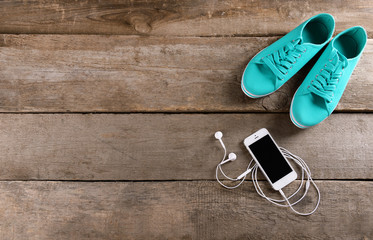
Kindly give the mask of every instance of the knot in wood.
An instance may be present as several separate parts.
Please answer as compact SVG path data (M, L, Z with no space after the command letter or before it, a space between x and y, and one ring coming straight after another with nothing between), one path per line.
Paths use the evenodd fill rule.
M142 14L135 14L130 17L130 23L134 28L137 32L142 33L147 33L151 32L152 28L149 23L150 21L150 17L146 15Z

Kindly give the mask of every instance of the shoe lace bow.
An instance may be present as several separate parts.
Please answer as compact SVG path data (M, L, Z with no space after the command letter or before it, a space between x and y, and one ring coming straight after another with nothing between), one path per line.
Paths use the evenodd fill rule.
M278 79L283 80L288 73L288 72L297 61L298 58L300 58L302 53L306 52L306 48L302 44L302 38L298 38L293 40L277 51L262 58L263 63L268 66Z

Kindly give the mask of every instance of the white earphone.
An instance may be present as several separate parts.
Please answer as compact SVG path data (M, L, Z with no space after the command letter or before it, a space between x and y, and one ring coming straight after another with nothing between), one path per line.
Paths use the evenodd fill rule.
M231 161L235 161L237 159L237 155L234 153L229 153L228 157L226 160L226 155L227 153L226 148L222 140L223 134L222 132L218 131L217 131L214 136L221 144L224 150L224 156L221 162L217 165L216 170L216 178L219 183L223 186L229 189L233 189L238 187L238 186L242 184L245 179L246 175L250 173L253 168L249 168L251 161L246 171L236 178L232 178L227 176L224 172L221 167L222 165ZM232 181L239 181L240 179L240 182L234 186L228 186L223 183L219 180L218 173L218 169L224 177Z
M232 152L233 153L229 153L228 158L229 159L224 160L223 158L223 160L220 164L222 165L230 161L235 161L237 159L237 155L236 154ZM221 144L224 149L226 149L224 144L222 140L223 135L222 132L219 131L215 133L215 137Z

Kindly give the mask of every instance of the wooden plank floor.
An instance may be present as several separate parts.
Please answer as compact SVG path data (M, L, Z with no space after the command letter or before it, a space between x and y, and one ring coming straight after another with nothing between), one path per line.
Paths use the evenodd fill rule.
M65 1L37 0L32 1L0 1L0 8L0 170L0 239L250 239L373 239L373 40L369 39L364 53L334 114L318 126L305 130L293 127L288 114L291 98L312 65L313 60L278 91L270 96L255 100L247 98L240 90L240 80L243 69L252 56L316 13L329 12L336 18L336 33L359 24L367 30L369 38L373 38L373 1L226 0L186 1L155 0L123 1ZM222 157L222 150L213 135L216 130L223 130L228 149L238 154L238 160L225 167L233 175L241 173L250 159L242 143L245 137L262 127L268 128L278 143L306 160L321 191L322 198L319 210L310 217L300 217L288 210L271 205L257 195L250 180L234 191L224 189L214 181L215 166ZM306 211L314 203L315 191L298 208ZM260 184L271 192L265 181Z

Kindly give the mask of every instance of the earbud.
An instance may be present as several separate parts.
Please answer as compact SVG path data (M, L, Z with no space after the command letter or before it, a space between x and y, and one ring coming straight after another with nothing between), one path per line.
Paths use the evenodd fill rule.
M223 186L229 189L232 189L237 187L243 183L246 176L246 175L250 173L253 168L248 169L242 174L237 178L231 178L226 175L223 171L221 166L226 163L231 161L235 161L237 159L237 155L234 153L233 152L229 153L228 157L229 158L224 160L224 159L226 156L226 148L222 140L223 134L222 132L218 131L217 131L214 136L221 144L224 150L224 157L222 161L217 165L216 172L216 178L219 183ZM220 171L222 175L223 175L228 179L234 181L240 181L239 183L232 187L233 186L228 186L221 182L218 177L218 171Z
M215 136L216 139L219 140L219 141L226 152L226 150L225 146L222 140L223 134L221 131L217 131L214 136ZM229 159L224 160L220 163L221 165L226 163L230 161L233 161L237 159L237 157L235 153L229 153L228 158Z
M218 131L217 131L214 136L215 136L216 139L219 140L219 141L221 144L224 150L226 150L225 146L222 140L223 134L222 132Z
M222 132L218 131L215 133L215 137L218 141L219 140L222 138L223 134Z
M237 157L235 153L231 153L228 155L228 159L227 160L233 161L237 159Z
M231 153L228 155L228 159L225 160L220 163L220 165L222 165L230 161L232 161L236 160L237 157L235 153Z

